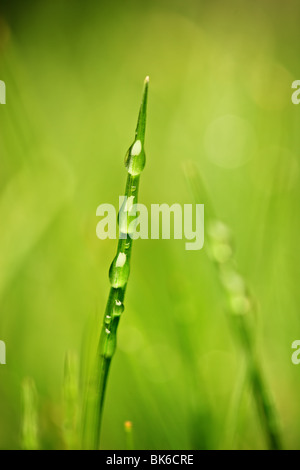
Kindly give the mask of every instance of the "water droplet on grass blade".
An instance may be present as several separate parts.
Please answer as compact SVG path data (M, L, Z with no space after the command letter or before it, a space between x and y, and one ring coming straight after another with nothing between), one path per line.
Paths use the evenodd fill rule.
M227 225L222 222L219 220L213 220L208 223L208 233L212 239L217 240L215 241L230 242L231 240L231 234L230 230Z
M100 355L106 358L109 358L113 356L116 346L116 335L106 328L102 330L102 332L100 342Z
M123 267L126 262L126 254L121 252L121 254L120 252L116 258L116 267Z
M125 159L125 165L127 169L128 173L129 173L134 176L136 176L140 174L143 170L145 166L145 153L140 140L137 140L131 145L126 154Z
M142 148L142 144L140 140L136 140L131 149L131 156L136 156L140 155Z
M236 270L230 267L226 267L227 265L220 267L220 273L221 281L223 285L228 291L233 293L234 294L239 294L243 295L246 290L246 288L244 280L241 275L236 272Z
M232 295L230 299L230 303L233 313L237 315L242 315L248 313L250 309L250 302L249 298L245 295Z
M210 250L213 258L216 262L221 264L226 262L231 258L233 253L230 245L226 243L213 243Z
M117 299L114 301L113 308L112 312L113 316L119 316L123 313L124 309L124 304L119 300Z
M109 279L112 287L116 288L123 287L127 283L129 276L129 262L127 257L125 253L119 253L114 259L110 267L109 274Z

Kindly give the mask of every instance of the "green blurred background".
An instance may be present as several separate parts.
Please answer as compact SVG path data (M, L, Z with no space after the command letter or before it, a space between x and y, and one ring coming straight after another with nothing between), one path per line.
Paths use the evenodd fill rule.
M0 449L21 447L22 404L21 385L25 376L34 378L38 395L40 441L43 448L65 448L61 429L64 358L67 350L74 350L81 357L90 331L103 314L109 290L108 269L116 250L116 240L99 241L96 236L96 208L102 203L118 204L118 197L124 192L126 173L122 158L133 139L144 76L150 75L145 171L141 175L140 203L193 203L182 167L187 160L196 161L219 216L234 232L238 267L257 298L258 343L263 365L277 407L286 448L300 448L300 368L291 363L291 342L300 338L299 293L300 256L299 247L299 138L300 108L291 103L291 82L300 78L299 3L263 0L259 2L174 0L133 1L30 0L26 2L0 1L0 77L7 85L7 104L0 107L0 339L7 343L7 365L0 366ZM102 449L125 449L124 421L132 420L134 445L138 449L248 448L261 449L267 446L249 390L244 395L238 415L234 440L228 444L226 437L242 360L226 319L224 298L213 266L204 249L197 252L185 251L184 240L138 240L134 245L124 314L119 329L118 349L112 365L104 416Z

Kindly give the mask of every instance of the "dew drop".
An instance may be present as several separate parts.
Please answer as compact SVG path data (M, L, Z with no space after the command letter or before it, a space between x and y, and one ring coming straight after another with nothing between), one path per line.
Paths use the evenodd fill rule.
M137 156L141 153L142 147L141 141L139 140L137 140L133 145L131 149L131 156Z
M114 301L113 308L112 312L113 316L119 316L123 313L124 309L124 304L119 300L117 299Z
M211 246L211 252L212 256L217 263L222 264L228 262L232 256L233 252L231 246L227 243L213 243Z
M116 348L116 334L113 334L108 328L102 330L100 342L100 353L102 357L108 358L112 357Z
M127 169L128 173L129 173L134 176L139 175L143 170L145 166L145 153L140 140L138 140L131 145L126 154L125 159L125 165Z
M126 254L124 253L119 253L119 254L116 261L116 267L123 267L126 262Z
M241 275L237 273L235 269L231 268L227 268L223 266L220 271L221 281L226 290L227 290L232 293L237 295L239 294L241 295L245 293L246 289L246 288L244 280Z
M222 222L219 220L214 220L208 223L208 233L212 239L222 242L230 242L231 240L231 234L230 230L227 225Z
M231 307L233 313L237 315L242 315L248 313L250 309L251 304L249 298L245 295L232 295L230 299L230 303Z
M119 253L114 259L110 267L109 272L109 279L112 287L116 288L123 287L127 283L129 276L129 262L127 257L125 253Z

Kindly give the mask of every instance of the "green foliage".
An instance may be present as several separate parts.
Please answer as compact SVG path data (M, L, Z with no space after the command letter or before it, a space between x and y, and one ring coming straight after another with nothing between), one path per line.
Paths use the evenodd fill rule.
M96 2L65 1L28 2L2 2L0 8L0 80L6 81L6 105L0 105L0 339L6 343L6 365L0 365L0 449L22 448L22 383L25 376L34 378L39 398L39 447L50 449L71 447L65 433L73 427L73 393L62 398L66 350L76 351L82 365L95 356L110 283L107 274L115 248L115 241L96 239L97 205L112 202L116 208L125 172L119 159L135 124L141 77L151 74L151 95L147 123L147 172L140 188L140 198L147 207L155 203L193 203L181 169L187 158L195 161L210 193L217 217L231 228L235 241L234 258L250 293L255 293L252 326L264 381L276 404L285 448L299 448L300 437L299 368L291 363L291 343L299 337L299 200L299 145L300 107L291 103L291 83L300 78L299 5L295 0L287 8L285 2L254 2L191 0L179 3L173 0ZM102 419L101 449L126 449L125 421L133 422L135 449L175 449L212 448L267 449L265 428L259 425L256 402L247 379L247 360L241 358L242 346L224 312L223 272L216 275L216 266L209 260L207 236L200 252L187 252L181 240L135 240L132 254L130 278L126 291L126 307L118 333L118 344L110 372ZM91 366L79 366L79 434ZM239 306L236 295L229 294L227 305ZM143 166L143 161L129 167L134 174ZM209 216L208 201L199 199L205 206L205 221ZM214 249L218 257L224 246Z

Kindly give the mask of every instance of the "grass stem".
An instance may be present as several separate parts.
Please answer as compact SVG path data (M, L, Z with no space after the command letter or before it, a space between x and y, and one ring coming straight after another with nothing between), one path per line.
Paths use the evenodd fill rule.
M91 392L92 394L91 405L92 403L91 416L93 430L91 436L89 428L87 430L88 423L84 423L84 428L89 435L90 444L93 449L98 449L100 445L100 438L104 404L108 378L112 359L115 353L117 341L117 331L121 315L124 310L124 299L130 271L130 263L132 247L132 242L131 233L134 221L138 217L132 208L133 204L137 204L140 175L145 165L145 153L144 149L146 122L146 115L149 77L145 77L144 88L135 135L134 142L129 148L125 157L125 165L128 172L127 180L125 190L125 201L121 208L118 216L119 228L119 238L116 255L109 269L109 280L111 285L99 341L97 353L97 359L92 381Z

